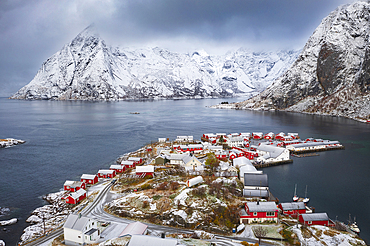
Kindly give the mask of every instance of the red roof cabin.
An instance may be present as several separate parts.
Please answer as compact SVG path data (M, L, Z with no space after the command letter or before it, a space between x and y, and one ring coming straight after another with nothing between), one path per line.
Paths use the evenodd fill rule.
M98 173L98 177L101 178L114 178L112 177L116 176L116 171L114 170L110 170L102 169L104 170L99 170Z
M273 222L277 223L278 213L278 209L275 203L276 202L247 202L245 206L245 209L242 209L240 215L240 223L247 224L254 223Z
M128 161L123 161L122 160L121 165L125 166L125 169L129 168L133 168L137 165L132 161L130 161L126 160Z
M297 218L297 215L305 214L306 213L306 209L304 203L302 202L289 202L285 203L281 203L277 206L281 209L283 215L293 216L291 217Z
M244 152L237 149L233 149L229 151L229 158L230 160L240 157L244 156Z
M143 161L143 159L139 157L130 157L129 156L128 161L133 161L135 165L141 164Z
M311 213L307 214L303 214L299 216L299 222L305 225L311 226L312 225L335 226L333 225L335 224L331 221L326 213Z
M265 134L263 138L267 140L269 140L273 139L275 135L274 134L273 132L268 132L270 133Z
M125 170L125 166L119 165L111 165L110 168L110 170L115 170L117 174L118 173L123 173Z
M141 177L143 178L147 176L151 176L154 177L154 166L148 165L146 166L137 166L135 172L136 170L136 175Z
M81 177L81 182L83 182L87 184L87 185L91 185L97 183L98 181L98 176L96 175L87 174L83 174Z
M86 191L83 189L81 189L77 191L69 194L65 200L67 204L77 204L82 200L85 198L86 198Z
M257 139L258 140L263 139L263 133L261 132L254 132L252 133L253 139Z
M80 189L86 189L86 184L84 182L80 181L74 181L66 180L64 184L64 190L66 191L75 192L79 190Z

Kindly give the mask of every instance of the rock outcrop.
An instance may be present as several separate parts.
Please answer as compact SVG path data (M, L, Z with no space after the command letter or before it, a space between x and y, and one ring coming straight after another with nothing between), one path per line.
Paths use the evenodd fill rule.
M366 1L359 1L352 4L340 6L322 21L307 42L301 53L290 69L277 79L264 91L255 97L243 102L237 103L234 107L245 109L274 109L298 112L342 116L365 121L370 118L370 98L369 94L370 82L369 66L370 44L369 38L370 16L370 3Z

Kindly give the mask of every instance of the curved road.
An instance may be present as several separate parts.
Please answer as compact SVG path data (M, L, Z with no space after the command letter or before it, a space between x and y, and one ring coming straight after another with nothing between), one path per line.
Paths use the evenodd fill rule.
M113 215L106 213L103 208L107 201L107 195L110 189L113 185L114 181L107 184L94 200L94 201L85 208L81 213L82 215L93 218L100 221L107 221L116 223L116 224L124 226L135 221L117 217ZM248 238L236 238L221 236L216 235L215 239L209 240L216 245L228 246L241 245L237 241L247 241L253 243L259 241L254 239ZM181 228L176 228L146 223L148 226L148 230L158 232L158 233L163 232L191 234L195 231L191 230L185 230ZM63 234L63 228L58 228L45 236L29 243L25 244L30 246L43 244ZM230 241L235 239L235 242ZM271 245L270 243L265 245Z

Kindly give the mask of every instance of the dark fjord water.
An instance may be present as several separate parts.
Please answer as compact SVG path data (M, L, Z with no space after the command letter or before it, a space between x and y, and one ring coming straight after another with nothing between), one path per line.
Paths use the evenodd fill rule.
M347 149L320 153L320 157L294 158L294 163L275 167L266 168L262 171L268 174L271 191L282 201L291 201L294 190L294 185L298 183L298 195L304 196L305 185L308 185L308 194L311 199L310 204L315 207L317 212L327 212L330 218L346 221L349 213L356 218L362 231L360 236L370 241L370 197L369 193L370 181L370 125L341 118L317 116L279 112L260 112L210 109L206 107L225 100L218 99L130 102L89 102L19 101L0 98L0 138L11 137L28 141L22 145L0 150L0 207L10 207L11 212L0 217L0 221L16 217L20 220L17 224L0 228L0 237L9 245L15 245L23 229L27 226L26 219L35 208L45 204L40 196L60 190L65 180L78 180L82 173L95 173L101 168L107 168L120 155L135 150L152 141L156 141L158 137L168 137L173 140L177 135L192 135L199 140L202 133L221 132L251 132L255 131L270 132L299 132L302 137L309 137L340 140ZM133 111L141 112L137 116L129 113Z

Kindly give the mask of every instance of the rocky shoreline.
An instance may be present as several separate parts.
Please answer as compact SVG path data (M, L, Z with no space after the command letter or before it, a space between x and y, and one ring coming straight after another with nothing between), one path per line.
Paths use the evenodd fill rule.
M351 115L335 114L331 113L315 112L308 112L301 110L297 110L296 108L290 109L291 108L285 109L276 109L272 107L253 107L256 105L241 105L241 103L232 103L228 104L219 104L210 106L209 108L220 109L231 109L240 110L261 111L266 111L270 112L279 111L289 112L296 113L300 113L314 115L328 116L337 117L342 117L350 119L364 123L370 123L370 119L366 119L359 117L355 115Z
M21 140L19 140L11 138L8 138L4 139L0 139L0 148L5 148L20 144L23 144L27 141Z

